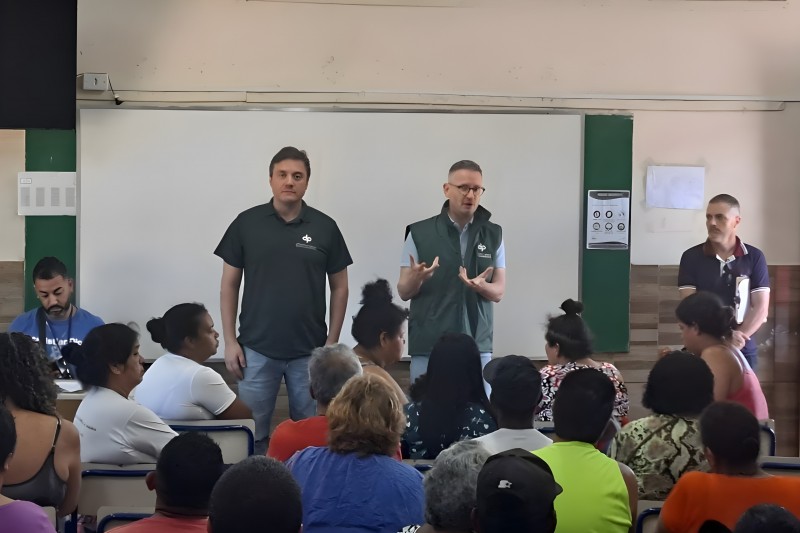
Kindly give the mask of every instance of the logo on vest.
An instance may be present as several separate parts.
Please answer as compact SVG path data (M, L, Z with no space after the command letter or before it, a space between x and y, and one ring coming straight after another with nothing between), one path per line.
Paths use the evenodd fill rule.
M492 259L492 255L490 254L484 253L487 248L484 244L480 243L479 243L477 247L478 253L477 251L477 255L479 258L488 259Z
M310 249L315 250L317 249L315 246L308 244L313 240L312 237L307 234L306 234L300 239L304 242L302 243L296 243L296 247Z

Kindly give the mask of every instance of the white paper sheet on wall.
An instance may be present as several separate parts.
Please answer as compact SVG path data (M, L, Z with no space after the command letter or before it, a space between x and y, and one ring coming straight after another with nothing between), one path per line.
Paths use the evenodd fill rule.
M648 208L695 209L704 209L704 167L674 166L649 166L647 170L646 183L646 203Z

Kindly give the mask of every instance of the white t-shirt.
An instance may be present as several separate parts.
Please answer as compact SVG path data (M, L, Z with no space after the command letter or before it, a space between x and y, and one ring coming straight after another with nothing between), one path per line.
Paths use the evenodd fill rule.
M134 399L142 405L150 409L162 419L171 420L211 420L224 411L235 401L236 395L227 385L221 375L211 369L180 355L166 353L157 359L145 373L142 381L133 392Z
M75 415L74 423L80 435L81 461L122 465L141 463L155 463L160 452L164 445L177 435L172 429L150 410L106 388L94 387L87 394L80 404Z
M527 429L517 430L501 428L489 434L473 439L482 444L491 454L495 454L512 449L519 448L529 451L540 449L552 444L552 440L544 435L536 429Z

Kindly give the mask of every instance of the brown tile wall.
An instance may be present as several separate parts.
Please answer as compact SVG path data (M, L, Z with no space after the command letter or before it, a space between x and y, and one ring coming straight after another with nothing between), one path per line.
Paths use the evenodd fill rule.
M769 318L756 335L759 349L758 374L768 402L771 416L775 421L779 455L797 456L799 451L800 403L797 386L800 381L800 366L798 362L798 333L800 329L800 266L774 266L769 268L772 285ZM631 266L631 344L629 353L603 354L620 369L628 385L631 396L631 416L636 419L647 412L641 405L641 397L648 372L656 357L659 346L671 345L679 348L681 341L674 310L679 300L677 288L677 266Z
M0 262L0 331L6 331L12 320L24 310L24 275L23 262Z

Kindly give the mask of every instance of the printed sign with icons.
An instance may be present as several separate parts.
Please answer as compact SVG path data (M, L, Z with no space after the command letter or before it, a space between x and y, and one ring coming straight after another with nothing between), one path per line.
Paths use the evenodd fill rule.
M589 190L587 200L587 221L586 244L587 249L609 249L624 250L629 249L630 191L612 190Z

